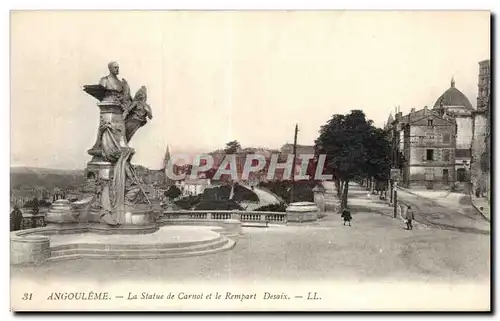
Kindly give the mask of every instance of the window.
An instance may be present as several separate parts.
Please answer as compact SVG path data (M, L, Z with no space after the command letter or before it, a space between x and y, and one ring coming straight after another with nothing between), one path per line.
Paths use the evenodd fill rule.
M434 152L434 150L432 149L427 149L426 152L426 160L433 160Z
M449 161L450 159L450 150L448 149L444 149L443 152L443 161Z
M466 172L464 168L461 168L457 170L457 180L460 182L465 182L466 178Z
M443 143L450 143L450 135L451 134L447 133L443 135Z
M429 127L433 126L433 120L431 119L428 120L428 125Z

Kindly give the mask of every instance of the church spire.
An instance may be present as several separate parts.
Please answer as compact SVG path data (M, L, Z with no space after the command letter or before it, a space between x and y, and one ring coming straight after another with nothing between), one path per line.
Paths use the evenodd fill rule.
M170 160L171 157L169 149L169 147L167 144L166 152L164 158L163 165L164 179L164 183L167 187L168 186L172 185L172 181L169 178L167 172L168 168L168 164Z
M451 81L451 87L455 87L455 81L454 76L452 76Z
M166 152L164 158L163 165L163 169L166 169L171 156L170 157L169 147L167 144Z

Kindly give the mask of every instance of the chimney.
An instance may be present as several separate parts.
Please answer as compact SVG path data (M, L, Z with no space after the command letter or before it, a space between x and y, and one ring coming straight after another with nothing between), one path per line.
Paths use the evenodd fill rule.
M414 113L415 112L415 108L411 108L411 113Z

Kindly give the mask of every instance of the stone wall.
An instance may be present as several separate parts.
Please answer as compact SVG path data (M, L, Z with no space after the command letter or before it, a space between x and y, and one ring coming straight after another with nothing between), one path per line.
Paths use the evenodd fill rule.
M456 117L455 121L457 125L456 146L457 149L469 149L471 148L473 132L473 121L472 117L468 116L466 117Z
M453 165L449 166L443 166L439 167L431 166L427 167L421 166L413 166L409 167L409 177L408 188L419 188L442 189L449 189L454 182L454 169ZM448 181L447 183L443 174L445 169L449 170L448 171Z
M488 130L489 123L485 112L476 112L474 115L474 138L472 142L472 167L471 165L472 176L473 191L474 194L479 187L481 193L487 196L489 189L489 171L483 171L481 167L481 158L483 153L487 152L487 143L485 139L487 134Z

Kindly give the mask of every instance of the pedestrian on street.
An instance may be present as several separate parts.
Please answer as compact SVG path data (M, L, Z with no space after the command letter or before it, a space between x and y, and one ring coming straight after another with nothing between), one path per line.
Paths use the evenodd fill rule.
M412 222L414 219L414 214L412 210L411 211L411 206L409 206L407 207L406 216L406 222L407 228L408 230L412 230L413 226L412 227Z
M351 221L352 217L350 211L347 209L343 209L341 217L342 217L344 221L344 225L345 227L347 221L349 227L350 225L351 227Z

